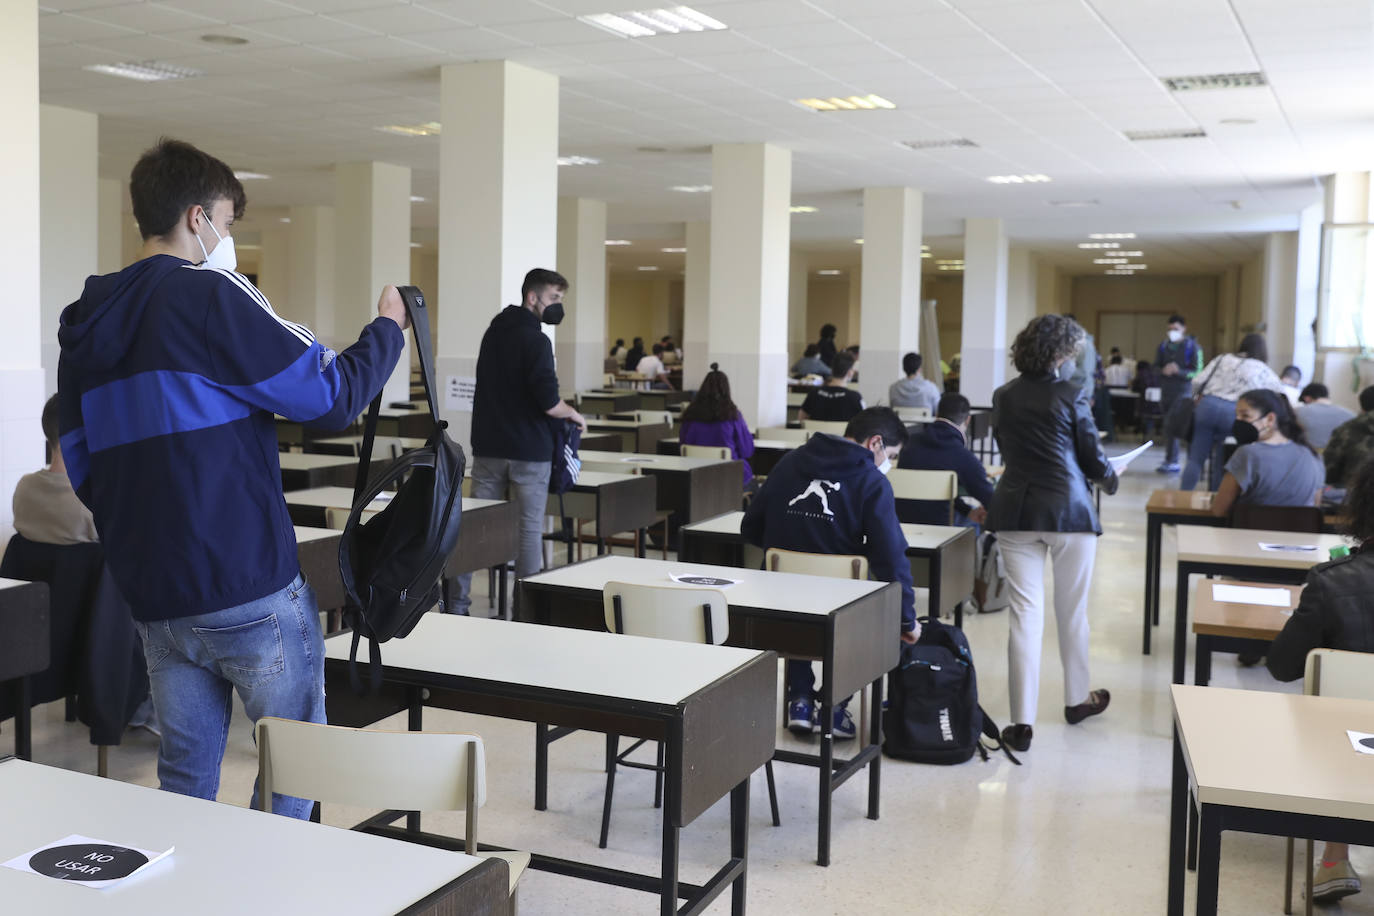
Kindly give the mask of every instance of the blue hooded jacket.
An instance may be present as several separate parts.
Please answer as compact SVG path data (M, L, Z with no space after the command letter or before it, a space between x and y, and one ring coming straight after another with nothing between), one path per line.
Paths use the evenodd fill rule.
M73 487L93 514L111 573L138 620L151 621L206 614L261 598L288 585L299 571L294 535L282 492L273 412L320 429L338 430L352 422L381 388L398 360L405 338L395 322L380 317L365 328L356 344L339 355L321 346L305 327L280 318L248 279L232 271L196 266L170 255L154 255L111 275L89 277L81 298L62 312L58 335L61 351L58 373L61 449Z
M914 595L906 539L897 520L892 486L874 464L872 453L861 445L838 436L819 433L781 459L749 505L740 528L745 540L760 547L824 554L861 555L867 557L872 579L902 584L902 631L909 631L915 628Z

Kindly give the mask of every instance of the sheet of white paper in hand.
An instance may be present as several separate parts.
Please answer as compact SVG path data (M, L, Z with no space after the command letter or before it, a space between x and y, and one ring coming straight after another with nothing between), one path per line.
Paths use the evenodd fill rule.
M1347 734L1355 751L1364 754L1374 754L1374 734L1360 732L1352 730L1347 730Z
M139 872L173 852L174 846L162 851L138 849L79 835L70 835L63 839L36 850L23 854L3 863L4 867L60 880L70 881L94 888L110 887Z
M1286 589L1242 586L1219 583L1214 583L1212 587L1214 600L1219 602L1258 605L1287 608L1291 605L1290 592Z
M1318 549L1316 545L1286 544L1259 542L1259 546L1263 551L1278 552L1314 552Z
M696 574L670 574L670 579L677 583L699 587L724 588L737 584L737 580Z
M1119 474L1137 457L1153 445L1153 440L1149 440L1137 448L1130 451L1122 455L1109 457L1108 460L1114 472Z

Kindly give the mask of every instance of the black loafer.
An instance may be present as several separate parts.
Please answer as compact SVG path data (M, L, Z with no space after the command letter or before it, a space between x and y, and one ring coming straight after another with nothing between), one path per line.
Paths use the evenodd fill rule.
M1001 742L1014 751L1021 752L1028 751L1033 733L1032 726L1027 724L1013 724L1003 729L1001 733Z
M1110 700L1110 692L1105 689L1098 689L1090 692L1088 700L1078 705L1065 707L1065 719L1070 724L1076 724L1089 717L1100 714L1108 707Z

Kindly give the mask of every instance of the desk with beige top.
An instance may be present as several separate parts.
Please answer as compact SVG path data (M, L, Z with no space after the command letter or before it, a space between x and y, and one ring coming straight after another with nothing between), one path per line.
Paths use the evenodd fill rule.
M675 513L679 523L684 524L712 517L739 507L742 495L743 470L739 461L715 458L688 458L672 455L636 453L627 454L583 450L580 454L582 461L616 465L657 479L657 508Z
M1197 583L1193 601L1193 631L1195 639L1195 684L1206 686L1210 679L1213 652L1252 652L1261 656L1290 618L1300 599L1303 586L1212 580L1203 579ZM1248 603L1226 599L1225 589L1235 587L1259 589L1283 604Z

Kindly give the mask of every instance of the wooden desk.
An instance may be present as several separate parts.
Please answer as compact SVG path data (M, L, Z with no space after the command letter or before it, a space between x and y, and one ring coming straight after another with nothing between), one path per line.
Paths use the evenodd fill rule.
M0 810L4 810L5 828L0 834L0 862L74 834L150 849L176 848L168 857L116 887L98 890L0 867L0 896L6 912L58 916L98 913L114 916L145 916L162 913L194 913L198 916L233 916L255 910L274 913L465 914L506 914L510 911L507 863L383 838L8 758L0 761Z
M623 389L607 391L598 390L578 392L575 396L579 411L585 415L600 415L633 410L639 406L639 398L637 393Z
M1262 655L1284 626L1299 602L1303 586L1283 585L1276 586L1268 583L1222 581L1202 579L1197 584L1193 602L1193 632L1195 636L1195 684L1206 686L1210 680L1212 653L1216 651L1237 652L1254 651ZM1278 590L1287 596L1285 607L1219 601L1213 594L1215 585L1247 586Z
M1348 545L1344 538L1334 535L1319 535L1246 529L1216 528L1179 524L1174 656L1172 681L1176 684L1184 683L1188 624L1188 576L1194 573L1270 583L1301 585L1311 567L1328 560L1330 547ZM1260 542L1314 546L1315 550L1299 552L1261 550Z
M743 473L741 462L714 458L689 458L652 454L625 454L584 450L579 453L584 461L615 463L628 469L637 468L642 475L655 477L657 484L657 508L675 513L682 524L698 521L738 508L741 502Z
M347 602L339 567L339 543L342 532L336 529L296 526L294 530L297 546L298 560L302 574L315 592L319 610L327 613L330 632L341 627L341 611Z
M901 596L896 584L837 579L609 555L521 579L520 619L536 623L595 630L604 629L602 589L608 580L665 586L671 573L695 573L737 580L725 590L731 618L728 645L772 650L790 657L821 661L820 700L820 755L778 750L773 759L819 767L818 865L829 865L832 795L839 786L867 765L869 778L868 818L879 818L882 677L898 663ZM833 706L871 682L873 691L869 740L848 760L836 760L833 747Z
M13 694L14 708L15 755L26 760L31 758L31 712L28 676L46 671L51 663L51 623L48 584L0 578L0 688L10 683Z
M654 453L658 440L671 434L672 426L665 423L641 423L634 420L615 420L597 419L588 421L588 429L590 433L620 435L622 442L621 451L627 453Z
M343 634L326 640L326 691L330 723L362 726L405 709L410 711L410 728L419 730L424 705L536 723L536 734L545 737L544 723L662 741L665 763L661 876L638 875L534 853L531 868L660 894L660 913L675 914L679 896L689 900L690 912L697 912L729 886L735 915L744 912L747 855L749 776L768 761L774 749L777 716L776 655L766 652L542 626L428 613L407 638L387 642L382 651L384 684L378 694L360 699L349 689L347 659L351 641ZM678 877L679 832L726 794L730 795L731 847L727 862L704 887L685 884ZM547 741L536 747L536 808L543 810L547 779ZM408 830L384 827L393 835L405 837Z
M357 476L358 458L326 454L280 453L279 459L283 489L289 491L329 486L352 487Z
M747 460L755 476L764 476L770 473L780 460L790 451L798 447L804 443L777 439L756 439L754 441L754 455ZM658 455L673 456L680 456L680 437L662 438L657 444Z
M975 541L973 529L964 527L901 524L907 539L907 555L910 559L914 586L928 588L927 612L940 616L951 613L958 627L962 625L961 602L972 595L975 570ZM758 569L760 565L750 562L745 549L749 547L740 532L744 512L734 511L682 528L679 555L684 562L707 563Z
M680 390L680 385L676 389L656 389L642 390L638 392L639 408L647 410L667 410L677 405L690 402L691 396L689 392ZM680 371L675 374L680 382ZM674 373L670 372L670 378L674 377Z
M315 439L306 443L305 448L307 453L356 457L361 447L363 437L359 435L346 435ZM399 437L402 450L410 450L426 445L426 440L418 437ZM374 454L374 460L390 460L390 455Z
M1200 811L1196 916L1216 916L1222 832L1226 830L1374 846L1374 758L1353 751L1345 730L1374 733L1374 702L1248 690L1177 685L1171 686L1174 721L1167 913L1182 916L1189 790Z
M616 534L627 531L641 533L656 522L657 480L651 476L585 471L580 472L579 481L562 497L549 495L546 514L556 517L596 521L595 535L600 555L606 551L610 539ZM641 552L643 548L643 537L638 537Z

